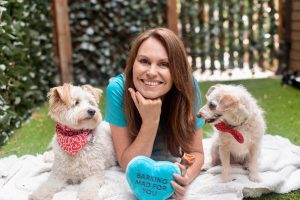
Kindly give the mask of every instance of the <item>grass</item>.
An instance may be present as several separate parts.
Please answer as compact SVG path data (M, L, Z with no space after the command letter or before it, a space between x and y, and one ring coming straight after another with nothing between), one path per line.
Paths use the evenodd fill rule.
M280 79L272 78L270 79L244 80L238 81L227 81L222 83L231 84L243 84L253 95L264 110L267 123L267 133L275 135L277 134L290 139L295 144L300 145L300 135L298 134L300 129L300 91L294 88L281 86ZM20 128L16 130L6 145L0 148L0 157L3 157L15 154L19 156L27 154L33 154L33 155L42 153L46 150L55 130L55 124L52 119L48 116L48 104L46 103L35 112L34 112L30 120ZM260 199L265 199L269 200L273 199L288 200L293 200L300 199L300 190L282 195L274 194L274 193L262 196ZM209 87L219 82L204 82L199 84L203 94L205 94ZM100 105L100 108L104 116L105 106L105 88L102 88L104 92ZM212 130L210 126L204 126L204 137L208 136Z

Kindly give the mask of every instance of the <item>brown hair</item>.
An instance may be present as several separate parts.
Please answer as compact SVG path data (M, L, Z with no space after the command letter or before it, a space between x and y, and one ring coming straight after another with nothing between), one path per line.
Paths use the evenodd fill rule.
M144 41L150 38L154 38L161 42L167 51L170 71L173 82L173 85L171 89L166 95L163 101L159 127L163 133L165 148L167 148L173 156L182 156L182 152L180 150L180 146L184 152L190 152L190 146L195 129L194 100L195 100L194 87L191 68L187 61L187 57L183 43L172 31L166 28L154 28L141 33L135 40L131 47L125 70L125 113L129 131L133 136L137 135L140 129L142 121L138 111L128 91L128 88L135 88L133 81L133 67L139 48Z

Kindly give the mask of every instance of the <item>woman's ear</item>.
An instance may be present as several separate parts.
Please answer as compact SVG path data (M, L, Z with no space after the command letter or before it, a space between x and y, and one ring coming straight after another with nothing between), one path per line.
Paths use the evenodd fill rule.
M95 88L90 85L86 84L87 85L82 85L81 87L92 94L95 98L97 103L99 103L100 99L101 95L102 97L103 91L99 88Z

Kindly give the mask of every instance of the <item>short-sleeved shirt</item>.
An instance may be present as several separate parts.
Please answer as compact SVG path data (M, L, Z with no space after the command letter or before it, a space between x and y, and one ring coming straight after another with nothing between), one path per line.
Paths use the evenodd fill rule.
M125 115L124 104L124 98L125 78L125 74L120 74L110 80L109 84L106 90L106 102L105 121L113 125L122 127L126 127L127 123ZM161 132L159 128L155 141L152 153L152 158L156 160L174 160L169 158L172 156L168 152L164 152L163 147L163 137ZM195 130L197 130L204 125L204 120L196 116L197 111L199 110L202 104L201 94L199 86L196 80L194 79L194 87L197 100L198 104L195 104L194 109L196 121L196 125Z

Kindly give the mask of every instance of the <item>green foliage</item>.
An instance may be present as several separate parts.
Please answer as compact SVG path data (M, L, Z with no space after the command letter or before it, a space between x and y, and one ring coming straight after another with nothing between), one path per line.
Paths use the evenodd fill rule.
M148 28L160 26L166 26L166 14L165 1L161 0L127 0L123 1L119 0L114 1L98 0L78 1L69 1L70 24L72 36L73 56L74 75L76 83L83 84L88 83L93 85L106 84L108 79L123 71L125 66L129 48L131 42L138 33Z
M26 1L20 0L10 0L8 1L0 1L0 92L0 145L6 142L8 138L13 132L12 130L19 127L28 117L35 107L44 101L50 85L54 82L53 78L56 72L53 65L51 21L49 19L49 1L37 0Z

